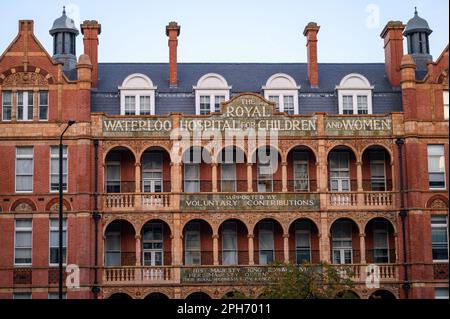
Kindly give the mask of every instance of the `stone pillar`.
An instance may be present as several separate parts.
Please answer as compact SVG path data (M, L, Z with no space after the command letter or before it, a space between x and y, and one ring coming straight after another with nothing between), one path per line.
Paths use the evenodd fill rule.
M284 244L284 261L285 263L289 263L289 234L283 234Z
M288 190L288 184L287 171L287 167L288 163L287 162L283 162L281 163L282 173L282 192L287 192Z
M215 265L219 265L219 246L218 242L219 236L218 234L213 234L212 238L213 240L213 264Z
M135 165L135 193L140 193L141 177L141 164L140 162L136 162Z
M182 190L182 164L180 163L173 163L172 161L171 166L171 191L174 193L180 193Z
M218 187L217 170L218 165L217 163L213 163L211 164L212 172L212 192L218 192Z
M365 239L365 235L366 234L362 233L360 235L360 263L362 264L366 264L366 252Z
M252 234L248 234L248 245L249 261L249 265L254 265L254 235Z
M398 263L399 261L399 248L398 237L398 233L394 233L393 235L394 237L395 247L395 260L389 260L390 263Z
M173 232L172 255L172 265L174 266L178 266L182 265L183 257L182 259L183 253L183 235L180 217L180 213L174 213L173 220Z
M33 121L38 121L39 119L39 91L38 89L34 89L33 94L34 103L33 108Z
M247 192L252 193L253 191L253 184L252 167L252 163L247 163Z
M357 198L357 203L360 207L364 205L363 183L362 170L362 162L358 162L356 163L357 167L357 193L358 191Z
M321 212L320 224L319 235L320 256L320 260L324 262L330 262L331 253L330 240L330 233L328 228L328 224L327 213L325 212Z
M141 240L141 236L140 234L135 236L135 245L136 263L135 261L136 266L141 266L141 246L142 248Z

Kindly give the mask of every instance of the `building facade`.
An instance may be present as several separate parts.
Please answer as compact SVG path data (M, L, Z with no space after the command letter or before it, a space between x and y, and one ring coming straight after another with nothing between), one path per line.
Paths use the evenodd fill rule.
M308 59L307 63L177 63L177 49L180 27L175 21L167 25L169 63L99 63L98 50L101 26L97 21L84 21L81 28L85 53L76 58L76 38L80 32L65 12L52 26L53 56L48 53L33 34L34 21L19 21L19 33L0 58L0 298L56 298L58 285L58 146L60 135L70 119L77 122L65 133L63 158L64 220L63 256L67 267L66 298L218 298L242 295L258 299L266 282L267 265L273 262L302 263L328 262L337 267L350 267L355 284L353 294L360 298L448 298L448 128L448 46L435 61L429 53L430 27L417 13L406 25L399 21L390 21L381 34L385 52L385 63L345 64L318 64L318 35L320 27L312 21L304 29ZM404 55L404 37L408 52Z

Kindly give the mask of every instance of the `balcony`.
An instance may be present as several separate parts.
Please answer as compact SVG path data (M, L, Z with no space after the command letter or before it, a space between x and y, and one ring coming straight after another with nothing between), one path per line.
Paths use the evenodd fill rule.
M107 267L103 269L103 286L110 286L153 285L158 286L162 285L185 284L229 284L238 285L267 283L267 273L270 267L256 265L254 266L187 266L177 267L173 266L155 267L130 266L118 267ZM399 265L395 264L378 264L377 270L369 271L368 265L358 264L352 264L350 265L335 265L336 268L350 271L352 281L356 283L365 283L368 275L372 272L374 277L378 277L381 284L398 282L399 278Z
M101 194L102 199L103 209L106 211L125 211L148 210L176 210L179 206L179 195L171 193L107 193L102 195Z
M395 205L395 192L389 191L380 192L366 191L361 192L330 192L326 193L326 200L328 209L369 209L373 208L382 209L393 209Z

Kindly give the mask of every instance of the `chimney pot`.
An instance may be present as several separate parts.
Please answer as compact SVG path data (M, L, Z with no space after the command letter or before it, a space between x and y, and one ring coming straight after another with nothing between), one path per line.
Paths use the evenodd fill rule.
M311 87L318 87L319 82L318 71L317 39L317 35L321 27L315 22L309 22L304 29L303 34L307 39L307 45L306 43L307 51L308 73L308 77Z
M166 34L169 38L168 42L169 50L169 83L170 87L177 87L178 83L177 57L178 36L180 35L180 27L177 22L171 21L166 27Z
M84 44L84 54L88 55L92 63L92 87L96 87L98 82L98 49L99 41L98 37L101 33L101 24L94 20L85 20L81 26L81 31L84 36L83 42Z
M403 55L403 32L405 25L400 21L389 21L384 28L380 35L380 37L384 39L385 63L385 72L392 86L396 87L400 86L401 80L401 76L400 67Z

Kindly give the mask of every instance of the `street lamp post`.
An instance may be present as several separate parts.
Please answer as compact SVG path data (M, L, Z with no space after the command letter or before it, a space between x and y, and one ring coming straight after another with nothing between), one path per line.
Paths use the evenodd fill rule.
M63 142L63 137L68 128L74 124L75 124L75 120L70 120L66 123L68 124L60 136L59 145L59 245L58 249L59 269L59 300L63 300Z

